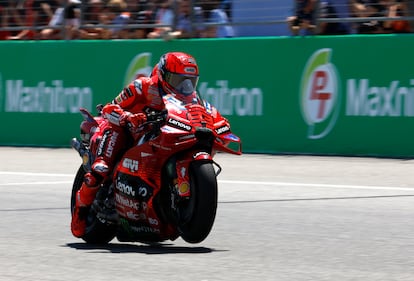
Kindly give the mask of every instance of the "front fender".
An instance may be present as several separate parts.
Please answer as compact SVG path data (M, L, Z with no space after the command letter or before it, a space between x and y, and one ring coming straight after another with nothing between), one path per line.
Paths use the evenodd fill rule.
M213 162L213 158L211 154L207 152L201 151L189 151L177 158L176 165L177 181L176 185L178 194L181 197L190 197L190 179L189 174L190 164L195 161L204 161Z

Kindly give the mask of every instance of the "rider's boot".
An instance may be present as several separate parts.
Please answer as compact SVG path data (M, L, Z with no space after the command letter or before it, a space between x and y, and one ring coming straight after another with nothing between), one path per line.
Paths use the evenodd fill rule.
M99 189L99 183L98 185L95 177L88 172L85 176L85 180L81 187L77 192L75 198L75 204L72 215L71 228L72 234L76 237L80 238L84 236L86 228L86 220L88 213L89 207L93 202L95 198L96 194Z
M84 236L86 229L86 220L89 208L94 200L100 185L108 176L113 167L116 155L118 155L123 148L123 144L126 144L124 129L117 126L112 127L108 125L109 127L105 129L104 137L99 144L99 148L96 157L96 159L92 165L92 172L85 174L83 186L78 191L76 195L76 203L72 215L71 230L73 235L80 238Z

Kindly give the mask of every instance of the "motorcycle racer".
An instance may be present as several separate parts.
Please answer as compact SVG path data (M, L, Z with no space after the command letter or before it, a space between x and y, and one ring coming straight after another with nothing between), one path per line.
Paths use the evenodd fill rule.
M95 158L91 172L85 174L81 188L77 192L75 198L76 202L72 214L71 229L73 236L81 238L86 232L86 219L88 207L92 204L101 184L109 179L119 155L127 148L126 144L131 143L131 136L127 130L137 131L146 120L146 113L153 111L162 111L165 107L162 97L167 94L171 94L184 103L188 103L197 98L196 89L199 77L199 71L197 63L193 56L182 52L170 52L161 56L160 60L154 68L150 77L141 77L134 80L128 85L109 103L102 108L102 116L105 121L100 123L99 128L91 128L85 121L80 125L85 137L89 137L97 146Z

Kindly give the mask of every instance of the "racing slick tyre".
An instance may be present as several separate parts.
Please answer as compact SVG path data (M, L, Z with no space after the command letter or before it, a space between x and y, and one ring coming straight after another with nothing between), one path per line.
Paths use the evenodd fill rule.
M190 200L184 204L179 206L181 217L185 218L179 226L180 234L184 241L191 243L200 243L207 237L211 230L216 216L218 192L216 174L212 163L205 161L196 161L191 164L190 171Z

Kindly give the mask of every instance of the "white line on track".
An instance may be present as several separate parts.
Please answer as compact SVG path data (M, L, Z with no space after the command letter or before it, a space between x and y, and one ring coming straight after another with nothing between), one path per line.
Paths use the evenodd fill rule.
M242 181L226 180L222 180L218 182L233 184L240 184L261 185L284 186L307 187L325 187L332 188L355 189L363 189L386 190L395 190L410 191L414 191L414 188L407 187L381 186L377 186L355 185L346 185L330 184L308 183L304 183L282 182L274 182L252 181Z
M47 181L49 182L41 181L37 182L29 182L11 183L0 183L0 186L13 186L30 185L46 185L63 184L70 184L74 182L70 181Z
M0 171L0 175L11 175L30 176L41 176L60 177L74 177L74 174L69 174L45 173L24 172L18 172L4 171Z
M378 186L356 185L343 185L333 184L311 183L307 183L279 182L251 181L229 180L219 180L219 183L235 184L246 185L257 185L280 186L309 187L322 187L331 188L354 189L361 189L384 190L391 190L410 191L414 191L414 188L407 187L387 186ZM18 172L0 171L0 175L18 175L22 176L59 177L75 177L71 174L56 174L48 173ZM37 182L32 180L31 182L17 183L0 183L0 186L13 185L25 185L48 184L62 184L73 183L73 181L41 181Z

